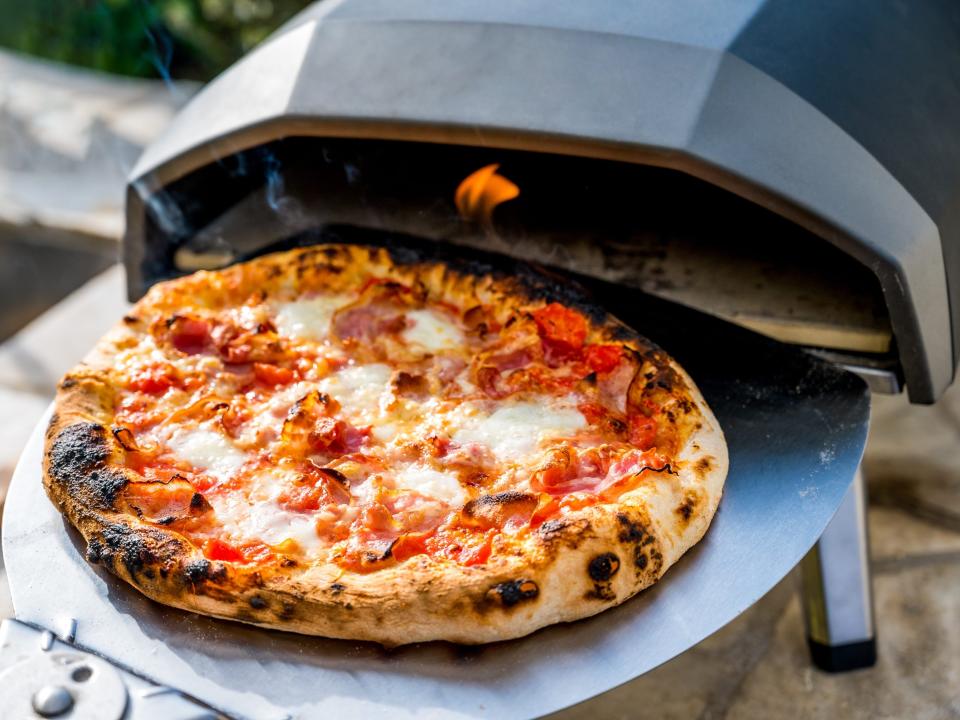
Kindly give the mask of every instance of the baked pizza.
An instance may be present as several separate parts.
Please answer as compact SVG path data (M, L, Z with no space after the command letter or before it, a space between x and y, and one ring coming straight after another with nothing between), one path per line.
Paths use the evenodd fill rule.
M573 284L521 265L502 267L482 261L438 261L424 250L324 244L265 256L219 271L198 273L155 286L60 384L46 442L43 480L50 498L87 540L87 560L104 566L154 600L196 612L290 631L393 645L432 640L479 643L522 636L546 625L589 616L622 602L659 579L704 534L717 508L727 469L727 449L718 423L688 375L668 355L589 301Z

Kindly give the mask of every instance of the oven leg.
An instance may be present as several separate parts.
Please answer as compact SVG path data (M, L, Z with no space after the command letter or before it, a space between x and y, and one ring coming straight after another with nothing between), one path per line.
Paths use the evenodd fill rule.
M864 482L859 468L838 510L818 542L801 563L803 582L803 597L808 641L813 662L817 667L829 672L840 672L873 666L876 661L876 644L874 623Z

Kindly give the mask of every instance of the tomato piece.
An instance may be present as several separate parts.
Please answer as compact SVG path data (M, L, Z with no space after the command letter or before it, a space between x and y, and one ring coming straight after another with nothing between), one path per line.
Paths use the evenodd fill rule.
M255 363L253 365L253 371L256 378L268 386L287 385L294 379L294 374L292 370L267 363Z
M436 533L432 530L424 533L408 533L401 536L395 541L391 548L391 554L399 563L416 555L425 554L428 550L426 541Z
M244 554L237 548L218 539L206 540L203 546L203 551L205 556L210 559L231 562L243 562L245 559Z
M538 506L530 520L530 527L536 529L546 521L560 512L560 502L554 497L546 493L541 493Z
M621 346L615 345L589 345L584 348L583 356L586 363L593 372L600 374L608 373L615 369L619 364L623 355Z
M581 314L558 303L552 303L532 313L540 336L546 348L562 355L568 355L580 350L585 340L587 332L586 320Z
M650 449L656 443L657 428L657 424L655 419L642 414L635 414L628 417L628 423L629 439L632 444L643 450Z
M480 544L466 547L460 552L458 560L459 563L466 566L473 566L485 563L489 558L492 552L492 543L494 530L485 534Z
M169 366L155 366L138 370L132 377L129 383L130 389L152 395L159 395L177 384L176 370Z
M582 402L577 405L578 410L585 418L589 424L594 424L608 415L607 409L598 403L592 402Z
M205 321L183 316L175 316L169 325L171 332L170 340L176 349L188 355L193 355L204 351L210 338L210 324Z

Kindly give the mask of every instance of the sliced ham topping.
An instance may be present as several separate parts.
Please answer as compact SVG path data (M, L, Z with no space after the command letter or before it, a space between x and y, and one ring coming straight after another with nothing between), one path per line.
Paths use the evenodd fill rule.
M168 324L170 335L170 341L177 350L188 355L198 354L206 350L210 339L210 324L206 321L183 316L174 316Z
M624 453L609 445L581 450L569 447L559 447L552 450L547 459L534 473L531 479L531 487L538 492L544 492L556 497L579 493L598 495L614 485L637 477L645 471L661 472L669 468L666 459L654 451L643 452L631 449Z

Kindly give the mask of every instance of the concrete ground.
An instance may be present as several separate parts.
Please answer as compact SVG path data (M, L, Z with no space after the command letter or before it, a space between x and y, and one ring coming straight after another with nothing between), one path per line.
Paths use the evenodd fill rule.
M933 407L911 407L904 397L875 397L873 424L864 465L870 496L869 514L880 658L875 668L841 675L828 675L810 667L800 608L796 571L733 623L679 657L643 677L589 702L555 715L556 720L596 718L912 718L923 719L960 718L960 386ZM0 346L0 477L7 480L28 434L52 397L56 381L122 313L122 269L114 266ZM0 568L0 617L12 613Z

